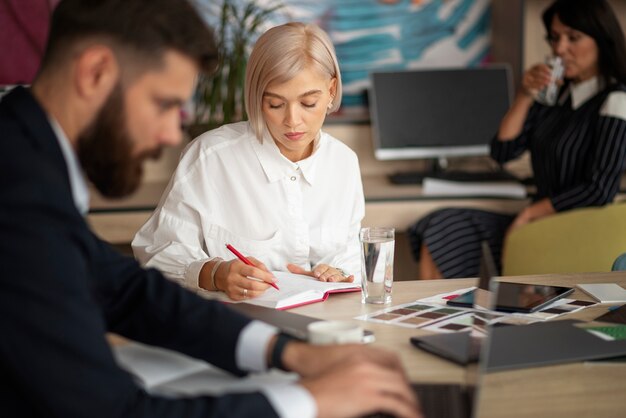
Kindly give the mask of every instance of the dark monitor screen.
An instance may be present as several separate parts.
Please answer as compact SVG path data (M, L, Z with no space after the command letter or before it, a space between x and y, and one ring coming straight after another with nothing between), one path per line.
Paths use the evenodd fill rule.
M375 72L371 74L370 103L371 124L376 158L384 160L393 159L432 158L451 156L484 155L488 153L488 144L497 131L501 119L508 109L511 101L511 76L509 66L491 66L483 68L432 69L397 72Z

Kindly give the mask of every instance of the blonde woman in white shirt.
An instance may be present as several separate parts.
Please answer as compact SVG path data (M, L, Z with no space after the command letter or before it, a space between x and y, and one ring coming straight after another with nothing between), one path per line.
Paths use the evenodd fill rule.
M274 279L270 271L288 271L309 275L323 281L353 281L360 269L358 233L364 213L364 200L357 156L345 145L321 130L326 115L338 109L342 92L341 80L334 48L326 33L313 24L289 23L269 30L259 38L251 54L246 72L245 99L249 121L230 124L201 135L186 148L176 171L156 211L138 233L132 243L135 256L145 265L155 267L186 286L224 292L233 300L257 297L265 292ZM256 267L249 266L238 260L224 247L229 243L253 261ZM247 276L258 278L266 282L249 280Z

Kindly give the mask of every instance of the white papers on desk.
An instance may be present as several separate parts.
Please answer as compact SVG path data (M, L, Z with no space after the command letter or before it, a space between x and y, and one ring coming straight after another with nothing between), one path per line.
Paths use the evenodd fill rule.
M626 302L626 289L614 283L596 283L594 284L578 284L577 287L597 301L601 303L613 303Z
M133 375L139 385L151 393L173 396L218 395L225 393L246 392L258 391L271 385L282 385L297 381L297 375L274 370L266 373L253 374L240 378L202 361L173 351L132 342L119 346L113 347L113 352L119 366Z
M515 182L462 182L443 180L432 178L424 178L422 185L422 192L424 196L486 196L503 197L518 198L522 199L526 197L526 188L522 184Z

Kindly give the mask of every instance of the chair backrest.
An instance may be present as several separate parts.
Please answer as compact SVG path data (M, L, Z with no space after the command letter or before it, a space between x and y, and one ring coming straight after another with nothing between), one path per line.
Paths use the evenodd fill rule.
M624 253L619 256L615 260L612 267L612 271L619 271L626 270L626 253Z
M626 251L626 203L617 203L598 208L582 208L553 215L524 226L511 233L505 244L503 262L503 275L516 275L558 273L594 272L610 271L614 262L618 256Z

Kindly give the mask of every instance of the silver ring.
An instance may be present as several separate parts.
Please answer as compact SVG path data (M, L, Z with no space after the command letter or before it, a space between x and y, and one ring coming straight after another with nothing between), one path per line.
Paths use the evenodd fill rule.
M244 299L248 297L247 296L248 291L245 287L242 291L242 294Z
M339 268L336 268L335 266L335 270L337 270L341 276L345 279L349 278L350 276L350 275L346 273L346 272Z

